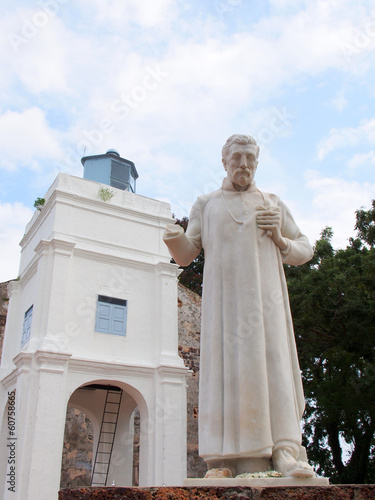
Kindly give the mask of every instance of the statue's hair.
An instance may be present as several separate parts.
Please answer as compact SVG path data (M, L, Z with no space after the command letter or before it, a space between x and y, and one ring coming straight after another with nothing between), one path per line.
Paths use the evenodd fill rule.
M234 135L230 136L226 142L222 149L222 155L223 161L226 161L229 151L230 146L235 143L237 144L244 145L249 144L254 145L257 153L257 157L258 159L260 149L259 146L254 138L248 135L234 134Z

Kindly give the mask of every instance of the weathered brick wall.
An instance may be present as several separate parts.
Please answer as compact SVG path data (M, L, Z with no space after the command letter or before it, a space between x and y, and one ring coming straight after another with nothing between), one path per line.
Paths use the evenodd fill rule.
M93 453L93 427L89 418L83 413L76 409L72 408L67 411L64 440L61 475L61 488L78 488L82 486L87 486L91 484L91 473Z
M204 477L205 473L207 469L205 463L198 455L198 401L199 379L200 336L201 320L201 297L180 284L178 290L178 323L179 345L179 354L183 358L185 365L194 373L188 378L187 399L187 477Z
M192 488L194 487L169 487L147 488L103 488L72 490L59 491L58 500L88 500L94 498L104 500L121 499L130 498L134 500L159 500L163 499L186 500L210 500L214 499L229 500L244 500L248 499L267 500L310 500L314 499L325 500L369 500L375 498L375 485L344 485L322 486L265 486L261 487L233 486L229 487L215 486Z

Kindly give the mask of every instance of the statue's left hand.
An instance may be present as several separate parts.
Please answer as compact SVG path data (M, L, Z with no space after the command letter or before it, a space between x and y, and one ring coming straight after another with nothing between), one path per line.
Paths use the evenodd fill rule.
M282 250L286 249L288 245L286 239L282 236L281 231L281 215L279 210L271 209L264 210L260 210L257 214L256 222L259 228L267 231L267 236L271 237L276 245Z

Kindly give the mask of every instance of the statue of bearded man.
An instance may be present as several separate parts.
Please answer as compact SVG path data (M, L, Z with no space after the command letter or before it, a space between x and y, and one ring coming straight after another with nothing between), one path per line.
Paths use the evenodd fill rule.
M269 470L270 465L285 476L311 477L315 475L302 448L300 423L304 408L304 398L283 264L300 265L312 259L313 251L306 236L302 234L285 204L275 195L260 191L254 181L258 163L259 147L252 137L244 135L232 135L222 149L222 160L226 174L221 188L209 194L199 196L192 208L186 233L177 225L168 225L163 238L178 265L187 266L204 249L205 259L203 284L199 410L199 452L208 465L207 477L234 476L242 473Z

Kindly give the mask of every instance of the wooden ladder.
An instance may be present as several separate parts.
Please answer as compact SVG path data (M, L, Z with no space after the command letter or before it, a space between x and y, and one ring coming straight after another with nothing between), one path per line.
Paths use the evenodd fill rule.
M120 407L122 396L122 391L120 388L108 386L107 391L98 443L94 462L92 470L92 475L91 486L106 486L107 484L109 470L114 442L117 426Z

